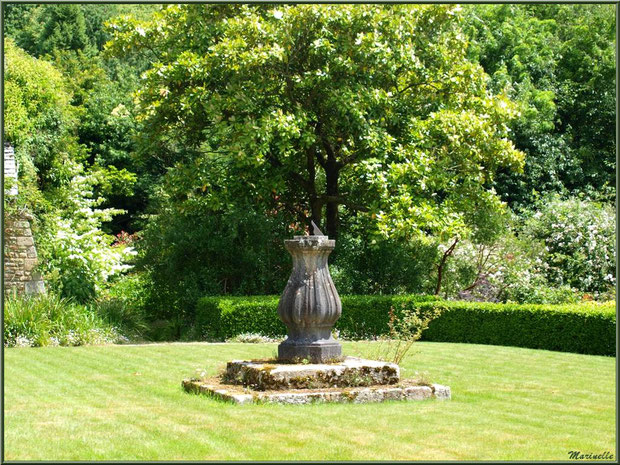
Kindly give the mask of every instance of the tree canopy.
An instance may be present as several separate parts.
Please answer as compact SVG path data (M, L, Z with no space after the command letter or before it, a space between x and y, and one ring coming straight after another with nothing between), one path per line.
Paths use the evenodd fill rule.
M421 234L454 233L485 226L471 211L502 209L490 185L498 167L520 169L524 156L510 143L507 122L517 114L512 103L503 93L491 94L482 68L466 58L467 42L460 30L458 9L451 6L298 5L288 6L181 5L164 9L147 22L127 18L114 22L115 38L110 48L117 53L140 50L154 59L137 96L139 116L148 145L142 149L148 156L160 158L166 166L194 163L198 166L184 184L194 183L194 196L205 197L204 204L216 209L237 197L241 188L249 198L276 198L280 208L293 212L302 223L325 224L328 235L337 237L340 207L350 212L365 212L385 234L400 234L411 237Z

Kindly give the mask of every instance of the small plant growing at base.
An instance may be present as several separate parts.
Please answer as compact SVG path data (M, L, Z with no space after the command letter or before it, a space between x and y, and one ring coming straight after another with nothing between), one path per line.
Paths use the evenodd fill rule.
M271 343L278 342L282 339L273 338L257 333L242 333L226 340L226 342L245 343Z
M441 314L441 310L437 308L431 308L421 313L417 309L408 308L403 304L400 312L396 312L393 306L390 308L388 325L389 331L389 342L387 348L387 355L386 359L398 364L402 361L411 348L414 342L421 338L423 331L427 329L430 322L436 318Z

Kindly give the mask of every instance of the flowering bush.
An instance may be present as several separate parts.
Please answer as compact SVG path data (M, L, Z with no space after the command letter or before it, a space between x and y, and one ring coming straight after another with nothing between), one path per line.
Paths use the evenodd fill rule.
M587 292L598 294L607 292L614 288L616 282L615 269L615 212L613 206L578 198L563 200L555 195L539 203L538 208L528 213L521 234L529 240L540 240L544 242L546 251L544 272L549 282L556 286L569 286Z
M464 240L455 251L446 271L446 296L460 300L486 302L550 303L554 304L576 302L580 297L579 291L566 285L560 286L550 284L545 273L548 267L545 258L547 253L543 241L524 237L517 237L513 232L508 232L489 245L472 243Z
M96 209L103 202L103 198L93 198L93 185L95 181L90 177L79 174L73 177L69 185L63 190L59 208L44 217L44 227L41 232L43 269L47 280L61 295L75 298L80 301L86 301L94 296L107 282L110 277L128 270L131 266L125 262L136 253L133 248L123 245L111 247L114 237L106 234L101 229L102 223L111 220L114 215L123 212L117 209Z
M461 241L446 266L443 290L446 297L472 301L535 303L560 304L594 299L605 300L614 299L615 271L614 265L615 219L614 207L583 199L573 198L565 200L553 196L540 202L536 208L525 213L519 224L490 244L476 244L470 241Z
M114 242L111 247L119 247L131 245L137 240L137 233L131 234L123 230L114 236Z

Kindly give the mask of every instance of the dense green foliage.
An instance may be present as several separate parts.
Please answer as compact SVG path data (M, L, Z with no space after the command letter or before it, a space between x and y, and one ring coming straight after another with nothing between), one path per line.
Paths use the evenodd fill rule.
M196 307L196 328L200 335L206 338L216 339L226 339L242 333L256 332L271 337L286 335L286 328L277 316L278 296L253 296L251 297L233 297L229 298L211 297L206 297L199 300Z
M348 290L356 292L420 291L432 286L424 276L436 265L438 239L474 233L478 237L491 237L501 229L504 207L487 186L498 166L520 167L521 156L508 142L505 122L515 115L504 95L487 93L483 71L464 57L466 44L458 29L458 14L448 7L252 7L191 5L166 8L147 21L124 18L114 21L115 39L110 43L109 54L156 56L137 93L138 117L143 125L138 150L139 159L168 169L151 201L150 217L143 236L143 263L159 293L151 306L158 317L176 308L189 313L197 295L226 293L245 294L278 291L286 279L288 258L278 245L294 231L303 230L310 219L325 226L330 237L343 237L343 247L332 257ZM376 256L386 251L400 263L387 273L369 264L368 240ZM241 242L249 230L257 233L255 240ZM182 263L183 273L169 274ZM436 44L436 51L427 49L428 40ZM201 24L213 24L213 30L202 28Z
M487 185L497 167L520 168L522 156L508 140L505 122L516 116L508 99L502 94L493 95L487 92L483 70L465 58L466 41L459 32L455 8L442 6L281 6L246 6L186 5L164 9L146 23L129 20L115 22L116 34L110 48L118 54L147 47L157 55L137 94L139 118L144 121L143 133L151 147L165 154L167 166L183 169L187 179L185 187L195 191L186 203L207 213L217 212L240 196L269 200L272 193L278 198L279 208L297 211L297 220L308 225L310 218L326 227L327 234L337 238L339 204L351 211L368 211L367 221L375 220L381 231L409 236L435 232L453 235L465 227L481 226L467 210L477 207L491 211L500 207ZM196 163L193 173L187 173L186 165Z
M4 205L9 213L22 208L34 214L33 227L44 277L54 293L88 303L108 298L110 312L131 314L136 326L151 325L151 333L171 338L182 337L195 317L195 303L200 296L278 294L290 273L290 258L282 246L282 240L304 232L311 218L339 243L329 260L333 278L341 294L436 294L445 298L495 302L562 303L614 299L614 197L615 149L614 14L612 5L225 5L13 4L5 6L5 137L14 144L19 165L19 198ZM133 265L136 275L123 276Z
M7 40L5 50L5 102L6 114L5 137L15 145L20 175L18 181L20 196L6 200L7 214L12 214L19 210L27 210L35 215L33 227L41 260L41 268L52 289L60 295L86 301L94 297L106 284L109 277L128 268L123 262L132 254L131 249L110 248L114 238L103 231L102 225L121 211L113 208L99 208L106 198L95 191L97 186L109 184L99 172L90 169L85 159L86 153L77 136L77 109L70 104L71 97L62 74L49 62L31 57Z
M195 331L203 338L225 339L244 333L256 332L272 337L286 335L286 328L278 318L277 309L279 296L253 296L251 297L206 297L199 300L196 306ZM336 322L336 328L344 337L359 338L371 338L387 332L387 318L391 307L404 305L413 306L420 302L436 300L434 296L404 296L342 296L343 316Z
M390 335L390 309L398 315L413 311L421 316L437 311L441 314L432 321L422 336L424 340L502 345L506 345L601 355L615 355L616 320L613 303L606 304L586 303L570 305L526 305L444 301L432 296L342 296L343 313L334 327L341 337L352 339L374 339ZM286 335L286 329L277 316L278 296L273 296L249 297L207 297L199 300L196 311L195 331L203 337L214 339L225 339L244 333L257 333L272 337Z
M12 41L7 40L5 44L5 138L15 145L16 160L19 166L19 189L23 194L18 197L18 207L27 208L36 213L44 212L47 205L43 193L64 186L79 169L78 160L81 155L75 136L76 113L70 103L70 95L67 91L62 74L51 63L31 57L21 50Z
M129 214L144 206L147 181L135 183L139 168L130 160L130 152L134 150L133 137L137 124L131 114L133 106L132 93L136 88L140 72L145 65L135 60L107 59L99 54L103 43L112 36L104 27L104 21L118 14L131 11L135 13L151 11L153 6L134 7L126 5L37 5L13 4L6 7L6 35L29 55L39 58L33 62L55 69L59 79L56 85L42 87L50 90L55 89L64 102L56 108L71 115L71 121L65 122L66 118L47 119L58 124L58 130L47 137L45 126L38 124L32 115L28 115L32 137L36 137L30 157L41 158L41 153L50 152L49 157L58 157L64 153L63 161L68 167L57 164L37 164L37 175L41 182L47 178L65 180L67 169L77 166L97 180L94 190L97 197L102 197L102 206L117 210L126 209L128 214L118 214L105 222L104 229L108 232L116 233L132 224ZM4 136L21 152L25 150L24 141L16 134L8 133ZM39 89L38 84L27 86L21 81L18 90L22 92ZM32 97L33 106L41 106L42 99L36 95ZM14 109L7 109L7 116L18 115ZM11 72L12 64L7 62L7 75ZM16 92L9 88L7 94Z
M515 145L527 153L524 173L506 172L496 178L496 188L513 206L522 207L536 199L537 194L546 192L573 193L582 192L612 200L615 193L615 141L613 136L615 127L615 9L609 5L507 5L479 5L466 8L467 35L471 38L470 56L481 64L492 79L494 88L508 89L508 94L518 102L522 115L511 124Z
M541 305L479 303L467 302L440 302L429 306L442 309L441 316L431 322L428 329L423 336L424 340L433 341L504 345L589 354L615 356L616 352L616 325L615 304ZM427 304L420 304L420 311L424 312Z
M118 290L107 293L99 299L88 304L82 304L73 299L61 298L52 293L34 296L8 296L4 303L4 345L9 347L36 346L64 346L121 343L131 340L142 340L149 330L145 315L136 310L134 297L125 284L123 296L119 296Z

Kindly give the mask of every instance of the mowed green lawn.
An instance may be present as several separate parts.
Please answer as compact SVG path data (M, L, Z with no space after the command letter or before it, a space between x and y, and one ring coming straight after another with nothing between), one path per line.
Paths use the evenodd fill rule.
M181 389L181 380L203 367L213 374L230 359L272 357L277 344L204 344L198 343L128 346L18 348L5 350L5 460L340 460L536 460L567 460L569 451L578 450L584 453L615 453L615 358L495 346L418 342L402 364L405 376L413 376L416 371L426 372L432 381L451 386L453 399L449 401L393 402L380 404L236 405L218 402L207 397L187 394ZM369 356L376 354L377 343L344 343L345 354Z

